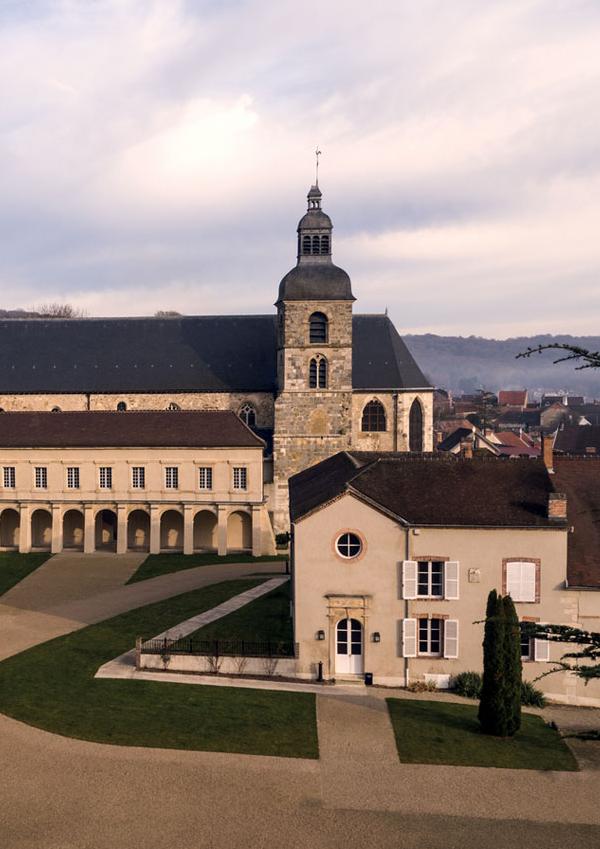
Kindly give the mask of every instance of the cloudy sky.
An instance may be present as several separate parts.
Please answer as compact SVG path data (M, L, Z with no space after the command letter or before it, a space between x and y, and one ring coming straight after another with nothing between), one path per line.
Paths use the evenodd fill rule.
M187 313L270 312L280 277L295 263L295 230L313 174L313 150L319 144L324 207L334 219L334 260L351 273L359 311L389 311L401 331L506 336L543 332L600 333L600 3L596 0L325 0L77 0L0 0L0 307L11 308L64 299L98 315L137 315L171 308Z

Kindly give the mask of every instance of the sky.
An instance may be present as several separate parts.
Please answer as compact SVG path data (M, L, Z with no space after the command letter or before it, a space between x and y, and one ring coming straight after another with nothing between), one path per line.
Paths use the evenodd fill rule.
M166 308L190 314L271 313L280 278L296 263L296 229L314 173L314 149L319 145L323 207L334 220L334 261L350 272L359 312L389 312L400 332L505 337L538 333L600 334L600 3L595 0L321 0L57 0L0 0L0 308L31 307L53 301L69 302L93 315L146 315Z

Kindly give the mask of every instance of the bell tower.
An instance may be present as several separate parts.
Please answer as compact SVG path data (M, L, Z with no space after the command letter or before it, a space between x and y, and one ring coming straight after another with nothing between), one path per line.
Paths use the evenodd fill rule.
M274 453L276 501L276 530L288 528L288 480L290 476L339 451L350 447L352 403L352 310L354 299L348 274L332 262L332 221L321 208L322 192L316 182L307 193L307 210L297 227L297 264L281 281L276 305L278 318L277 353L278 393L275 404Z

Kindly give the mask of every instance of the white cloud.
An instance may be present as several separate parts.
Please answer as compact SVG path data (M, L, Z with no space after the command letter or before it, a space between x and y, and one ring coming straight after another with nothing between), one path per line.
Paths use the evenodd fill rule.
M105 315L171 307L188 312L269 311L279 279L293 262L296 224L312 174L312 151L317 142L324 151L322 177L327 209L335 219L336 259L351 272L360 310L388 307L400 328L484 334L543 331L597 331L595 284L600 259L596 233L600 212L600 116L598 112L600 8L589 0L460 0L454 2L382 0L370 5L353 0L326 3L259 0L222 2L170 0L63 0L0 8L0 156L3 190L0 200L0 284L5 308L62 297Z

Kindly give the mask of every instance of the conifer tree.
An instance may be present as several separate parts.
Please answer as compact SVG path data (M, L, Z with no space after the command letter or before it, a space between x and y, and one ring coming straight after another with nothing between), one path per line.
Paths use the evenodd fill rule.
M506 736L508 728L508 716L504 684L504 659L505 627L504 608L501 597L497 594L496 590L492 590L488 597L484 632L483 651L484 656L482 689L478 715L482 732L497 736Z
M521 723L521 698L522 666L520 642L520 626L514 603L509 594L502 598L504 621L504 695L507 717L507 735L512 736L519 730Z

